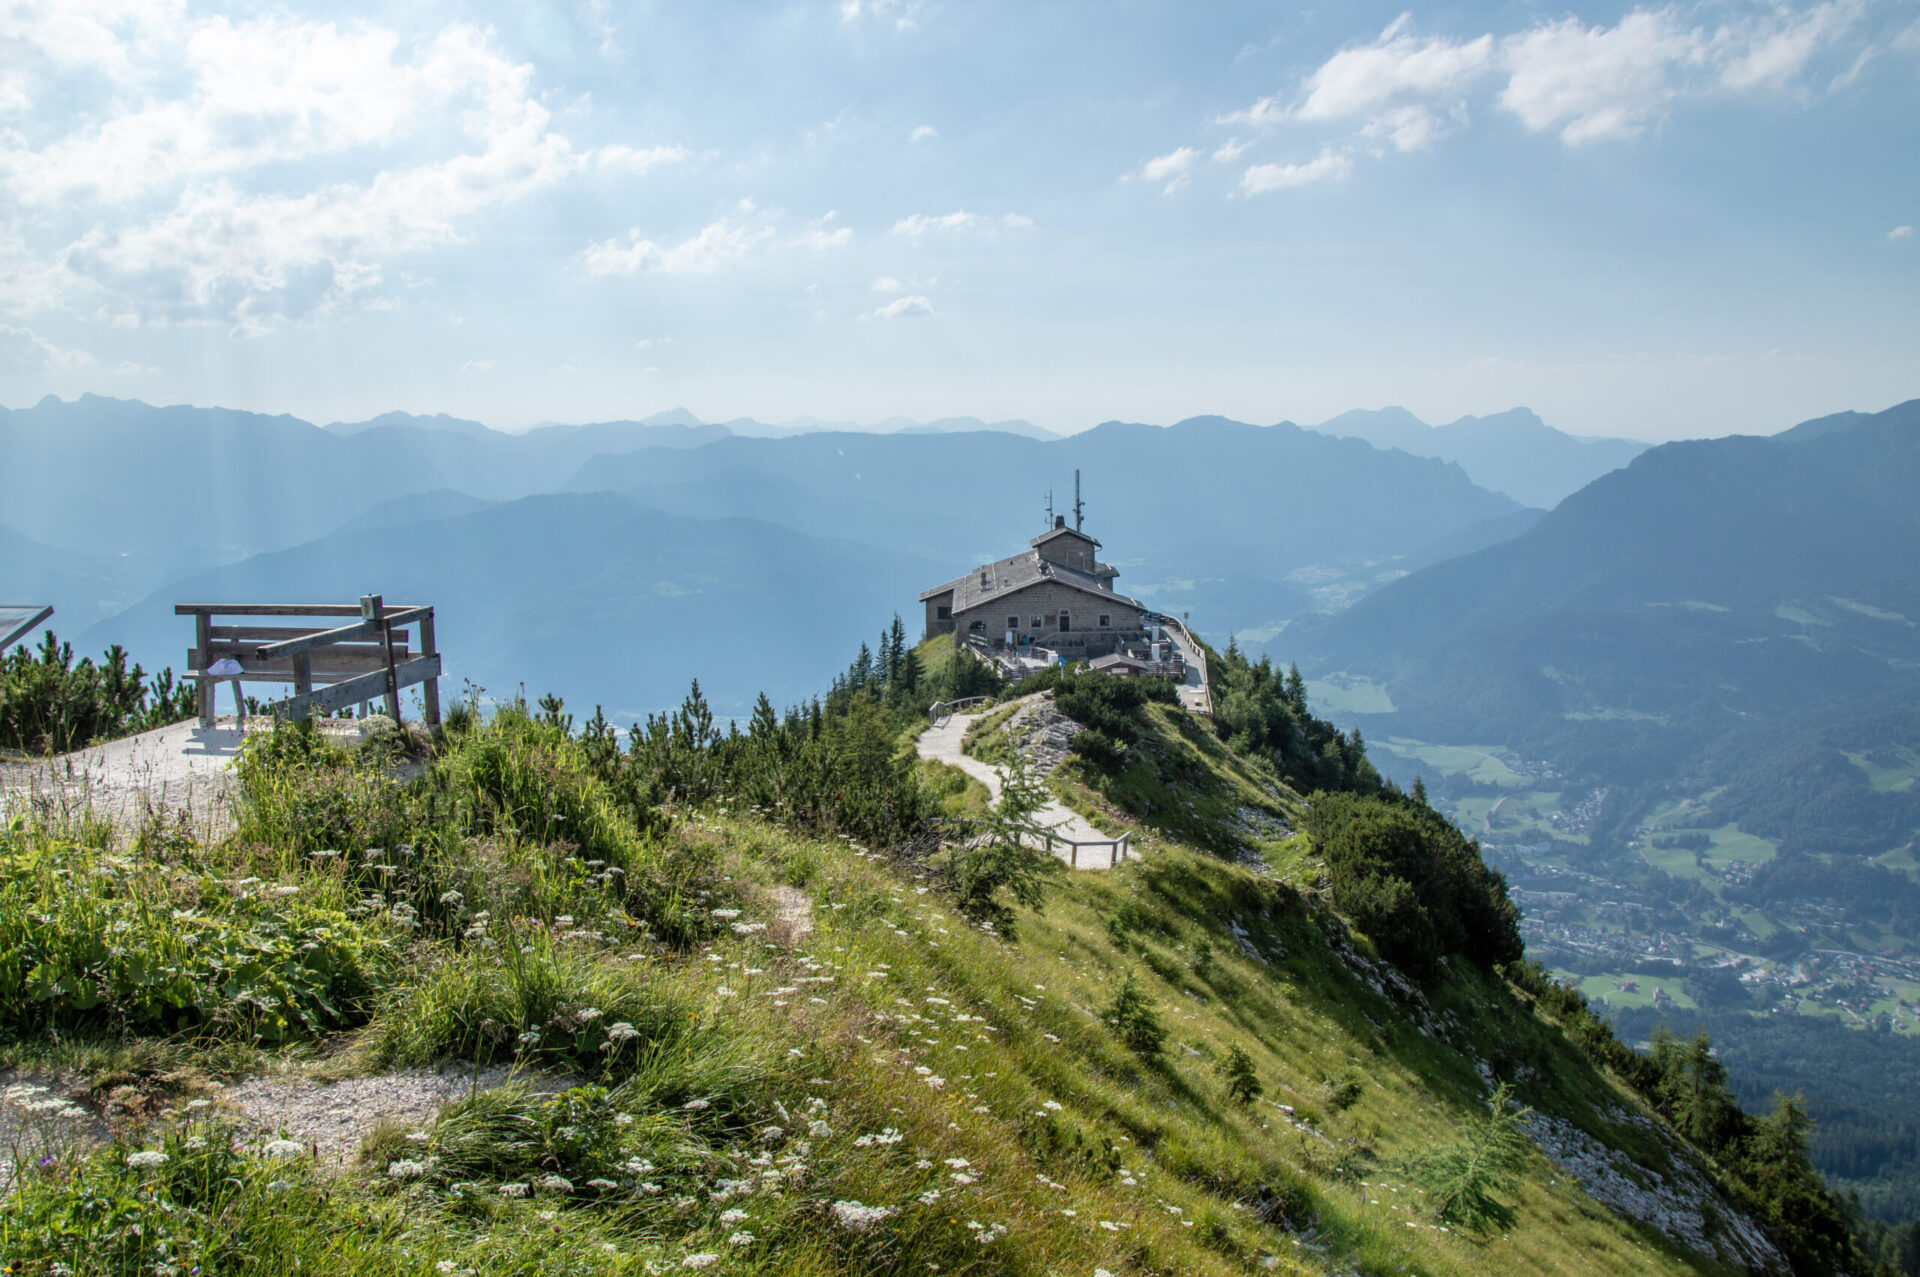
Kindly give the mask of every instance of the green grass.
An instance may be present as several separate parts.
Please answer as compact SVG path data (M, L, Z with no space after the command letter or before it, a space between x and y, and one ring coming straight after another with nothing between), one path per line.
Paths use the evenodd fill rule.
M1843 751L1845 755L1867 778L1876 793L1904 792L1920 780L1920 754L1910 749L1889 750L1878 756Z
M165 1105L106 1150L73 1149L24 1177L0 1218L0 1253L23 1270L133 1271L159 1244L179 1270L338 1273L643 1273L713 1253L715 1273L1230 1274L1250 1271L1675 1272L1715 1266L1595 1206L1565 1173L1530 1151L1510 1192L1513 1223L1495 1233L1444 1231L1403 1166L1483 1118L1478 1058L1521 1083L1520 1098L1662 1168L1661 1141L1605 1115L1639 1103L1492 974L1456 964L1424 995L1452 1042L1421 1032L1419 1008L1379 991L1327 944L1344 927L1319 902L1306 838L1265 845L1270 873L1223 860L1241 804L1299 819L1299 803L1179 712L1153 706L1142 760L1106 783L1063 768L1056 785L1110 828L1134 831L1146 857L1114 871L1063 876L1039 912L1019 910L1016 944L966 925L922 868L713 808L665 824L625 809L554 737L522 728L460 740L410 785L335 755L283 759L254 780L240 834L220 844L77 845L71 831L21 823L5 832L5 860L69 951L107 940L132 889L203 908L237 879L274 909L342 910L359 943L404 956L357 967L364 984L348 1020L258 1042L207 1019L188 1032L150 1033L119 1015L131 992L89 1007L58 993L28 1016L0 1001L0 1063L78 1069L104 1092L131 1083ZM300 1154L278 1161L184 1105L197 1079L281 1067L334 1074L482 1060L571 1083L564 1097L513 1085L452 1104L420 1132L376 1131L351 1174L331 1176ZM1143 1058L1101 1019L1129 973L1168 1033L1164 1051ZM1236 1104L1218 1062L1245 1051L1265 1094ZM891 1211L862 1231L838 1221L835 1202ZM169 1154L155 1170L127 1165L141 1149Z
M1307 683L1309 702L1318 714L1337 716L1353 714L1385 714L1397 712L1387 687L1362 676L1336 673Z
M1407 738L1394 737L1386 740L1383 747L1430 770L1435 775L1445 777L1462 777L1477 785L1519 789L1529 784L1529 779L1515 772L1500 756L1505 751L1497 747L1435 745Z

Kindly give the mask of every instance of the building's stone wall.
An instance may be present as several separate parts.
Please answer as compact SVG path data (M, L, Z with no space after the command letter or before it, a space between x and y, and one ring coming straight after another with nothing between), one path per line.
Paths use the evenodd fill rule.
M1095 546L1078 535L1053 535L1036 547L1042 558L1091 575L1096 571Z
M953 592L949 590L925 600L925 636L951 632L955 629L955 623L951 615Z
M963 634L979 621L982 635L991 642L1002 642L1011 627L1019 638L1052 648L1071 658L1090 657L1109 653L1122 635L1138 632L1142 626L1142 610L1118 597L1102 597L1051 581L1042 581L986 600L956 617L956 626ZM1071 628L1063 633L1059 627L1059 614L1066 610ZM1110 621L1107 626L1098 624L1103 615ZM1009 618L1017 618L1018 625L1008 627Z

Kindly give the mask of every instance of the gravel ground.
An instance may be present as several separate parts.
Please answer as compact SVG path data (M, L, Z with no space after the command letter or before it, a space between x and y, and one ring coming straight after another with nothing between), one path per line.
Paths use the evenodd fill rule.
M294 1139L314 1149L322 1165L350 1163L366 1135L383 1121L424 1130L442 1106L466 1096L477 1086L474 1071L434 1071L425 1069L324 1083L302 1078L256 1078L227 1087L220 1101L238 1114L243 1125L264 1136ZM493 1089L513 1079L512 1070L499 1066L478 1071L477 1089ZM533 1090L559 1090L565 1081L521 1076Z
M231 828L230 792L233 781L230 767L248 734L271 730L272 719L258 715L249 718L244 733L231 716L220 717L212 729L202 729L195 719L48 759L0 762L0 814L22 809L37 809L56 817L73 816L87 809L129 831L136 830L153 814L162 810L185 817L193 831L210 841ZM358 743L375 720L328 720L320 721L321 732L346 744Z

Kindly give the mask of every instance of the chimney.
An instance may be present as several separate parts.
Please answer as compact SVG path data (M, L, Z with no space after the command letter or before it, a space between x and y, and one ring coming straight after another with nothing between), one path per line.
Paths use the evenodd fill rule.
M1064 529L1066 525L1066 519L1064 515L1060 515L1055 517L1055 530Z

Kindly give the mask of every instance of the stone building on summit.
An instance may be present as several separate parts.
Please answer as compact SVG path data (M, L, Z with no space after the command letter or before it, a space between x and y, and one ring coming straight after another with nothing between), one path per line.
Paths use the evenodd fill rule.
M1117 570L1095 558L1101 544L1059 515L1050 529L1031 540L1028 551L982 566L964 576L921 593L928 635L954 632L1010 651L1043 646L1072 661L1114 653L1127 640L1139 637L1149 611L1140 601L1113 591Z

